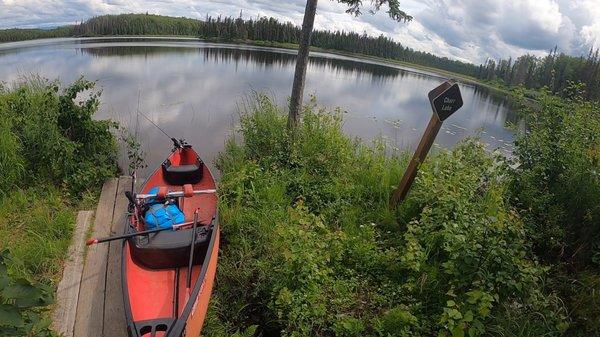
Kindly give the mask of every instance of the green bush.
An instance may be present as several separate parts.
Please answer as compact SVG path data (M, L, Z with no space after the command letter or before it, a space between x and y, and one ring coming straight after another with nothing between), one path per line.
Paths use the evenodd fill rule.
M0 158L11 160L3 163L9 174L0 180L1 186L28 186L46 183L65 186L70 193L78 195L87 190L99 187L107 178L115 175L117 171L117 150L116 141L110 130L115 124L109 121L99 121L92 118L99 105L99 93L93 91L94 83L81 79L76 81L60 93L58 82L50 82L36 77L11 88L0 87L0 119L4 121L0 125Z
M516 148L515 154L518 167L514 170L511 189L512 202L518 209L530 230L530 234L535 241L536 253L552 261L560 260L586 264L593 262L594 253L600 251L600 107L597 102L586 102L579 99L575 94L573 99L566 100L541 92L538 101L538 106L531 108L524 107L523 111L528 127L527 132L519 136L515 142Z
M226 242L220 262L216 288L205 333L209 336L228 335L256 325L262 335L305 336L478 336L503 327L497 319L504 308L511 308L511 314L537 314L533 326L548 335L558 335L567 327L557 301L543 292L544 270L531 255L523 223L505 201L507 168L499 158L493 158L475 141L465 141L452 151L443 151L425 163L408 198L397 212L389 212L387 205L390 194L398 181L406 162L406 155L390 154L382 143L366 146L345 136L342 131L340 113L318 109L312 101L305 109L302 122L293 136L287 133L285 115L266 96L259 96L241 117L241 141L230 140L216 163L223 174L220 189L220 208Z
M560 296L566 305L570 314L571 326L569 336L590 336L598 332L598 318L594 313L598 311L598 297L594 295L600 290L599 282L594 282L600 275L600 105L596 102L586 102L581 99L582 85L571 83L562 95L568 98L562 99L542 91L538 95L536 105L524 105L522 112L528 127L527 131L519 136L515 143L515 168L511 173L511 182L509 190L510 200L523 218L528 236L534 244L535 252L551 267L549 284Z

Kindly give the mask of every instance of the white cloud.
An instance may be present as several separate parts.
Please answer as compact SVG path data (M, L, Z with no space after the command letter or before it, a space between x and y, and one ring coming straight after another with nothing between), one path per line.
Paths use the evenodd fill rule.
M415 18L411 23L398 23L390 19L384 11L371 15L366 13L359 17L354 17L345 13L346 6L335 1L323 0L319 4L315 27L319 29L354 31L377 35L383 34L394 39L411 48L465 61L482 62L489 57L495 58L513 56L528 53L542 55L556 45L563 51L575 55L583 54L592 46L600 46L600 0L423 0L401 0L401 7ZM0 0L0 28L17 27L47 27L75 22L97 15L136 12L203 18L207 15L239 16L241 10L245 18L260 16L272 16L280 20L301 24L305 0L291 0L274 2L270 0L218 0L212 1L172 0Z
M591 25L589 25L582 27L581 31L583 39L585 40L586 44L596 46L600 46L600 22L598 22Z

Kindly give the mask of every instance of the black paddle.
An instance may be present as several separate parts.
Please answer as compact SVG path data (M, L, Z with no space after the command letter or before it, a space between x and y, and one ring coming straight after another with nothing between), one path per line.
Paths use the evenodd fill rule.
M98 239L99 238L91 238L86 241L86 245L90 245L107 242L134 237L136 236L149 234L158 232L171 229L172 230L176 230L183 226L190 225L190 221L182 224L174 225L171 227L157 228L155 229L138 232L121 235L102 238ZM195 222L193 226L196 226Z
M195 249L196 235L196 231L198 219L198 210L197 208L194 214L194 217L192 229L192 235L190 247L190 255L188 264L188 268L186 282L186 297L189 299L191 283L192 269L194 255Z

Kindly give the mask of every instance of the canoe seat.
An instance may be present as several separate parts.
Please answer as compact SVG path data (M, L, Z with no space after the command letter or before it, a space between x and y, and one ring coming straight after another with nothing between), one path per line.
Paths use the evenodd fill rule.
M189 261L192 228L173 231L169 230L136 237L130 239L131 255L135 262L147 268L154 269L163 269L187 266ZM203 261L206 254L209 243L212 230L212 226L199 225L196 229L196 237L194 259L194 264L199 264Z
M203 164L197 157L195 162L188 164L173 165L171 161L168 159L163 162L162 167L163 176L166 182L172 185L197 184L202 179L203 173Z

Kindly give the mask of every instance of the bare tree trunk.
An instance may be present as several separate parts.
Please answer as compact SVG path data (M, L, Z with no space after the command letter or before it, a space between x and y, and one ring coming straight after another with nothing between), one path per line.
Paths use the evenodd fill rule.
M303 93L304 89L309 52L310 41L312 33L317 4L317 0L307 0L303 22L295 71L292 92L290 102L288 121L288 128L292 129L296 127L299 119L299 115L302 103Z

